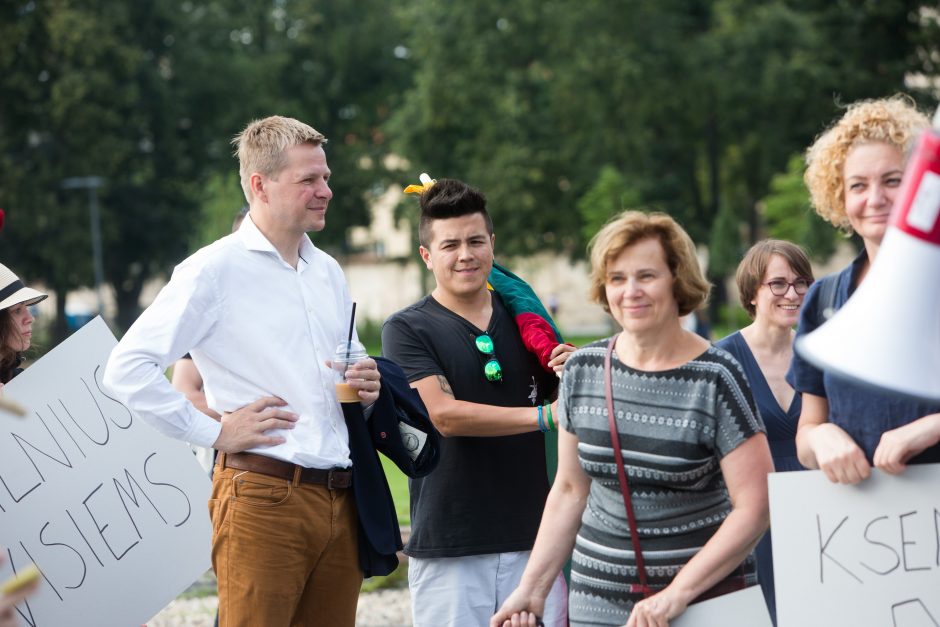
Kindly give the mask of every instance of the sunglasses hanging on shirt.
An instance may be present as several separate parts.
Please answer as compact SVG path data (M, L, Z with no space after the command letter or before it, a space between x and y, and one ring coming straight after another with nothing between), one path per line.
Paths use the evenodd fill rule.
M484 365L484 374L487 380L493 383L497 383L502 381L502 367L495 355L495 348L493 340L488 334L484 333L475 338L475 346L479 352L489 358Z

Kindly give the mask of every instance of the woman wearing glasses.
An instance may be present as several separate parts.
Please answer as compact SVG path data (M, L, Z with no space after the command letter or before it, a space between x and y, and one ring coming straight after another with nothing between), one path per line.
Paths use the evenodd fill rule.
M597 234L591 244L592 295L622 327L622 333L579 349L564 366L558 408L560 423L558 473L547 502L533 552L519 586L491 620L491 626L535 625L553 578L570 555L572 564L569 610L571 625L663 626L684 612L689 603L756 583L755 565L751 552L768 526L766 475L773 466L762 423L741 368L729 354L681 327L680 317L698 308L707 298L709 287L701 272L691 239L670 216L630 211L618 216Z
M799 246L786 241L769 239L757 243L749 250L737 268L736 279L741 303L753 321L750 325L719 341L716 345L732 354L742 366L766 428L775 472L802 470L796 454L795 436L802 405L800 396L784 379L793 354L794 327L797 323L804 297L814 278L808 258ZM757 545L758 577L771 615L776 625L774 588L770 532Z
M879 251L905 167L905 155L922 130L930 126L927 118L904 96L861 102L850 105L841 119L819 137L806 153L807 169L804 177L816 212L837 227L859 235L865 247L851 265L835 275L822 278L808 292L797 335L812 332L848 300L865 277ZM797 437L799 460L808 468L821 469L832 482L855 484L869 477L871 464L894 475L903 471L908 463L940 462L940 405L920 403L873 391L822 372L795 354L786 380L804 397Z

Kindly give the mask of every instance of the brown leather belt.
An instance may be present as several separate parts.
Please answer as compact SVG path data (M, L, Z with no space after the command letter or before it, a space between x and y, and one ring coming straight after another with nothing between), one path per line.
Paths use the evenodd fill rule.
M346 468L320 469L299 467L294 464L273 458L251 453L220 453L218 463L221 469L232 468L254 472L291 481L295 478L295 469L300 468L300 482L325 485L330 489L345 489L352 486L352 468Z

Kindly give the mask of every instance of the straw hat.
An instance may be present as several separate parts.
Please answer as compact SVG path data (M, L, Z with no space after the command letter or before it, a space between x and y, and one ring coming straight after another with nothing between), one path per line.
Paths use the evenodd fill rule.
M0 311L24 302L27 306L32 305L46 299L48 295L28 287L8 268L4 265L0 263Z

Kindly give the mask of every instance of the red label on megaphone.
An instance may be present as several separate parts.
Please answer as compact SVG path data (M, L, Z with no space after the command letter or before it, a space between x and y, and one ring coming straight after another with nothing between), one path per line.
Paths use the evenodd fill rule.
M891 225L913 236L932 244L940 246L940 132L928 130L922 134L906 168L901 189L891 217Z

